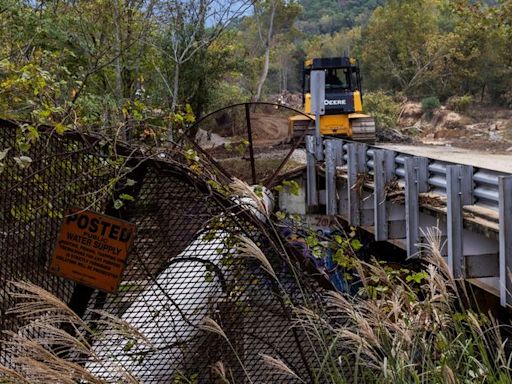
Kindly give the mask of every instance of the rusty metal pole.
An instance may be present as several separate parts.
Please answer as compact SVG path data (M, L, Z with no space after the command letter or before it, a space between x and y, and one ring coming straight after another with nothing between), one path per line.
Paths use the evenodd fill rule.
M305 130L302 134L296 141L284 159L269 178L264 180L264 185L268 188L269 188L273 187L273 183L276 177L277 177L284 166L287 163L291 156L303 141L306 133L306 131Z
M250 108L248 103L246 103L245 106L246 121L247 127L249 146L249 150L251 166L252 182L253 184L257 184L255 165L254 153L252 135L252 131L250 115Z

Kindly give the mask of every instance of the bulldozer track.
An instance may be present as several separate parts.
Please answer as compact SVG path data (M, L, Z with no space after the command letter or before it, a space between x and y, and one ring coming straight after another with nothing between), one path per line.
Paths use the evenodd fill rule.
M352 126L352 140L369 144L374 144L376 139L375 130L375 122L373 118L369 117L365 118L359 118L352 120L351 124Z

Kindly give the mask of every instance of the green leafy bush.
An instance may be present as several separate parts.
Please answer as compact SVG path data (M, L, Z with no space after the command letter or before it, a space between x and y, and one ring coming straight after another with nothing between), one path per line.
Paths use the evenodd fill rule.
M237 84L231 84L225 80L219 84L216 88L211 90L212 91L211 98L209 105L210 106L209 110L212 111L234 104L249 100L249 96L244 90L244 89Z
M363 99L365 112L371 115L375 119L376 127L379 128L391 128L395 126L399 114L400 106L393 98L382 91L376 91L374 92L369 92L365 94Z
M433 112L441 106L441 104L439 100L436 96L430 96L432 97L428 97L421 100L422 109L423 111L429 119L433 117Z
M447 108L459 112L463 112L467 111L469 107L474 101L473 97L470 95L466 95L462 96L454 96L449 98L446 104Z

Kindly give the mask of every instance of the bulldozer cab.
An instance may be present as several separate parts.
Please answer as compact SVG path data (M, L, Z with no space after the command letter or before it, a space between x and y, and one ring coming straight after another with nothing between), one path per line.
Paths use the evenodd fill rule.
M341 69L328 69L326 75L325 79L325 84L326 90L334 89L338 88L339 89L348 89L349 87L348 71Z
M317 118L312 111L311 88L311 79L312 71L325 71L325 89L323 114L319 118L319 129L321 135L342 137L357 141L368 143L375 143L375 123L372 117L363 113L360 70L357 60L349 57L332 57L330 58L318 58L307 60L304 64L302 76L302 90L304 113L310 116L294 116L289 119L289 130L293 133L293 137L298 137L305 132L312 135L315 131L310 121Z
M303 93L303 103L308 110L308 103L305 101L309 96L311 89L310 79L312 70L324 70L326 73L325 80L326 114L350 113L357 112L354 102L354 92L360 93L361 87L359 67L357 60L346 57L336 57L334 58L322 58L307 60L304 65L303 74ZM306 113L310 113L307 109Z

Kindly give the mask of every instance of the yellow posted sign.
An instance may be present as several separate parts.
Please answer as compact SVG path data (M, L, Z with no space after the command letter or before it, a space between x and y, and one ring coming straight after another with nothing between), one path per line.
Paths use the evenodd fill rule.
M117 292L123 273L128 252L131 247L135 233L135 225L109 216L78 209L71 209L60 229L60 233L54 251L49 271L59 276L111 293Z

